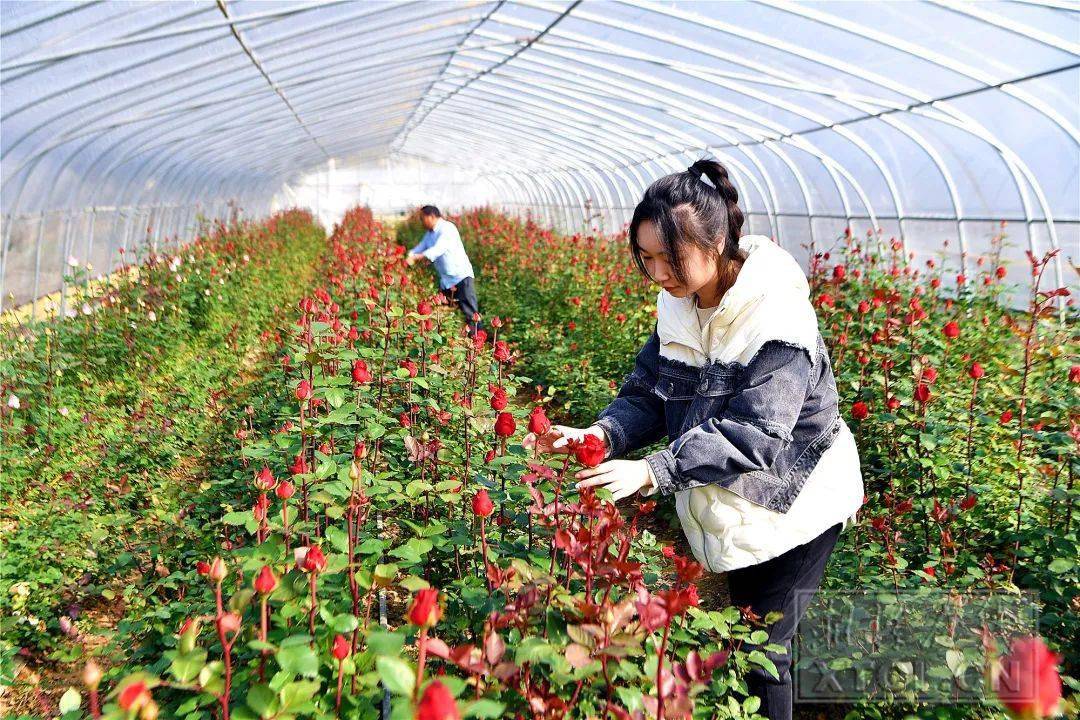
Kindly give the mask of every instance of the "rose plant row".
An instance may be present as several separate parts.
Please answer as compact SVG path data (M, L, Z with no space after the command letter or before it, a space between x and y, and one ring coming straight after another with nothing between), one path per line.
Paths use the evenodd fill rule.
M466 335L458 314L440 306L427 279L406 268L402 246L366 210L353 210L335 230L320 287L300 302L282 363L289 379L278 390L278 414L272 432L249 435L241 452L249 465L248 481L223 519L222 553L193 562L165 632L147 637L142 666L106 678L90 663L78 711L93 717L380 717L386 694L391 717L431 720L464 717L754 717L760 701L747 695L743 674L753 665L768 666L766 621L733 608L700 608L696 586L702 568L641 529L651 501L622 510L594 491L577 492L567 474L572 465L598 463L596 448L583 446L557 461L532 457L521 441L549 424L543 406L529 401L528 382L497 318L486 320L491 334Z
M951 597L961 604L1026 592L1040 616L1039 630L1061 651L1074 646L1080 630L1080 555L1077 475L1080 470L1080 374L1076 303L1069 290L1052 284L1052 255L1022 255L1028 288L1006 285L1007 227L1003 223L983 255L965 257L966 274L946 241L934 256L916 259L898 240L871 233L859 238L847 230L826 247L806 247L813 300L834 367L844 415L857 436L867 495L858 526L844 533L828 567L825 589L886 591L886 597L905 597L905 607L933 607L930 598ZM567 423L583 427L610 401L655 322L655 289L634 268L624 236L565 235L482 208L454 218L480 276L480 306L499 308L520 350L523 368ZM979 637L954 633L920 638L938 676L947 680L980 662L985 650ZM888 712L870 704L856 711L863 717L905 712L903 704ZM1077 691L1075 656L1065 652L1067 683ZM981 710L961 706L948 710L960 718ZM415 219L408 220L403 235L415 234ZM995 639L1000 652L1006 650L1008 638Z
M0 593L4 608L0 623L0 665L9 670L12 653L32 663L45 658L61 663L76 658L81 637L96 630L92 615L137 614L153 602L142 581L169 575L185 548L204 540L195 530L206 523L206 504L191 501L213 483L205 474L192 483L201 464L216 469L231 452L232 431L219 438L221 420L235 411L243 418L243 403L235 402L243 374L258 376L262 347L273 346L274 315L293 302L325 235L308 212L287 211L260 222L217 223L201 228L196 241L163 253L125 254L127 262L102 287L85 295L63 321L4 319L0 356L0 485L5 557ZM81 268L72 271L71 286L85 278Z

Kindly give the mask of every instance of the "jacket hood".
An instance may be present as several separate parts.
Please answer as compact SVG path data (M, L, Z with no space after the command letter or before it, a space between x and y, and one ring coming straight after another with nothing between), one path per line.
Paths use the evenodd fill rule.
M660 291L657 302L661 343L680 342L708 356L708 337L717 338L738 321L742 325L767 296L771 307L803 310L792 314L788 322L778 321L782 313L764 313L759 325L764 325L754 335L761 336L761 342L771 339L785 339L807 347L811 355L817 329L816 318L809 303L810 288L805 273L792 255L765 235L743 235L739 242L739 253L745 260L733 286L726 292L706 325L704 335L698 320L695 297L676 298L665 290ZM807 307L812 324L812 332L806 325Z

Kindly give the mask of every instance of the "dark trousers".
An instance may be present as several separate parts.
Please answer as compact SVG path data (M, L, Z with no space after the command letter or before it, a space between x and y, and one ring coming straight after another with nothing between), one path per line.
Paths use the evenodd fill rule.
M814 539L766 562L728 572L731 604L741 607L750 606L754 612L763 617L770 611L780 611L784 616L771 626L767 643L783 645L788 654L767 652L766 656L775 664L780 678L774 678L769 672L755 665L746 678L750 691L761 699L760 713L772 720L790 720L792 716L791 643L798 625L814 593L818 589L829 557L843 527L839 522ZM749 652L755 647L747 645L743 648Z
M478 303L473 277L466 277L455 285L441 291L448 299L460 309L470 329L470 336L476 328L483 328L482 323L473 321L473 315L479 313Z

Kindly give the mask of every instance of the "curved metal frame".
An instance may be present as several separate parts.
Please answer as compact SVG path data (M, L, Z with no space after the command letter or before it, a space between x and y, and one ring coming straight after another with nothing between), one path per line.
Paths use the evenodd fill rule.
M106 80L231 37L250 61L237 67L234 54L200 58L161 76L124 86L117 95L79 100L6 144L3 184L10 198L0 249L0 293L2 297L12 229L24 194L32 181L49 188L38 208L37 275L46 222L60 221L56 237L67 252L90 220L85 254L90 255L98 212L124 217L123 248L144 223L152 243L181 237L200 207L214 215L229 210L222 196L261 208L282 184L331 156L418 157L451 166L466 164L480 169L475 186L521 210L534 208L550 223L569 227L600 213L602 223L615 222L654 176L682 168L700 153L711 153L726 163L743 192L747 216L764 217L781 243L780 218L807 217L812 242L815 217L860 218L851 201L859 204L875 230L879 217L897 220L899 239L906 243L905 221L923 217L910 212L888 161L851 125L876 119L912 142L940 176L952 205L962 272L967 268L967 215L956 176L932 138L905 118L916 115L971 135L995 153L1016 190L1032 252L1037 246L1034 224L1045 222L1050 247L1060 247L1053 211L1036 171L1016 151L949 98L935 99L904 83L829 56L686 8L642 0L619 0L619 4L649 13L650 25L571 0L491 0L433 6L419 2L361 8L268 36L253 44L246 33L342 2L295 5L234 16L226 0L215 0L159 20L143 12L138 28L100 41L75 44L91 29L122 23L121 14L97 15L81 28L4 60L5 82L17 82L76 56L192 36L142 60L115 63L79 83ZM1006 94L1054 124L1078 148L1080 130L1045 99L989 70L812 6L780 0L758 0L773 9L907 54ZM784 69L665 31L663 19L689 22L881 87L881 97L825 87ZM1080 59L1080 44L989 9L951 0L928 0L965 21L985 23ZM659 58L573 30L566 19L632 34L748 72ZM703 93L690 82L722 89L812 123L798 130L724 97ZM834 186L843 216L830 215L816 204L805 161L817 163ZM825 112L767 90L770 86L818 97L863 115L835 120ZM84 3L7 28L2 37L45 26L101 3ZM873 170L894 207L876 208L861 181L866 171L857 160ZM801 198L804 214L789 212L776 181L786 172ZM816 132L831 132L855 151L841 158L812 141ZM11 118L64 94L61 87L27 99L4 114ZM85 182L66 198L60 180L76 166ZM326 42L334 50L331 64L311 52ZM166 109L142 109L162 97L179 101ZM342 25L362 24L359 35L340 35ZM1063 259L1058 256L1054 275L1063 283ZM214 118L225 118L212 137L207 131ZM517 38L498 28L521 29L529 35ZM642 66L663 67L664 74L650 74ZM649 112L626 117L638 105ZM401 44L406 33L423 38ZM63 201L71 210L50 211ZM219 97L239 84L244 90Z

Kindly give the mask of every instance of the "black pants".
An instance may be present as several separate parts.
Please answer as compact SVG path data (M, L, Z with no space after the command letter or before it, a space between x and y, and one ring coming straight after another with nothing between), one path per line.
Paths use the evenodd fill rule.
M791 641L813 594L818 589L829 557L837 541L843 524L838 523L814 539L766 562L728 572L728 579L732 604L741 607L750 606L754 612L763 617L770 611L780 611L784 616L770 627L768 643L783 645L788 654L767 652L766 656L775 664L779 675L778 679L762 668L756 665L746 678L750 691L761 699L760 713L772 720L788 720L792 719ZM743 646L747 652L755 648ZM797 594L797 590L810 591Z
M456 304L462 313L469 328L470 335L474 332L474 328L483 328L482 323L474 322L473 315L479 313L478 302L472 277L466 277L455 285L442 290L443 294L450 300L452 304Z

